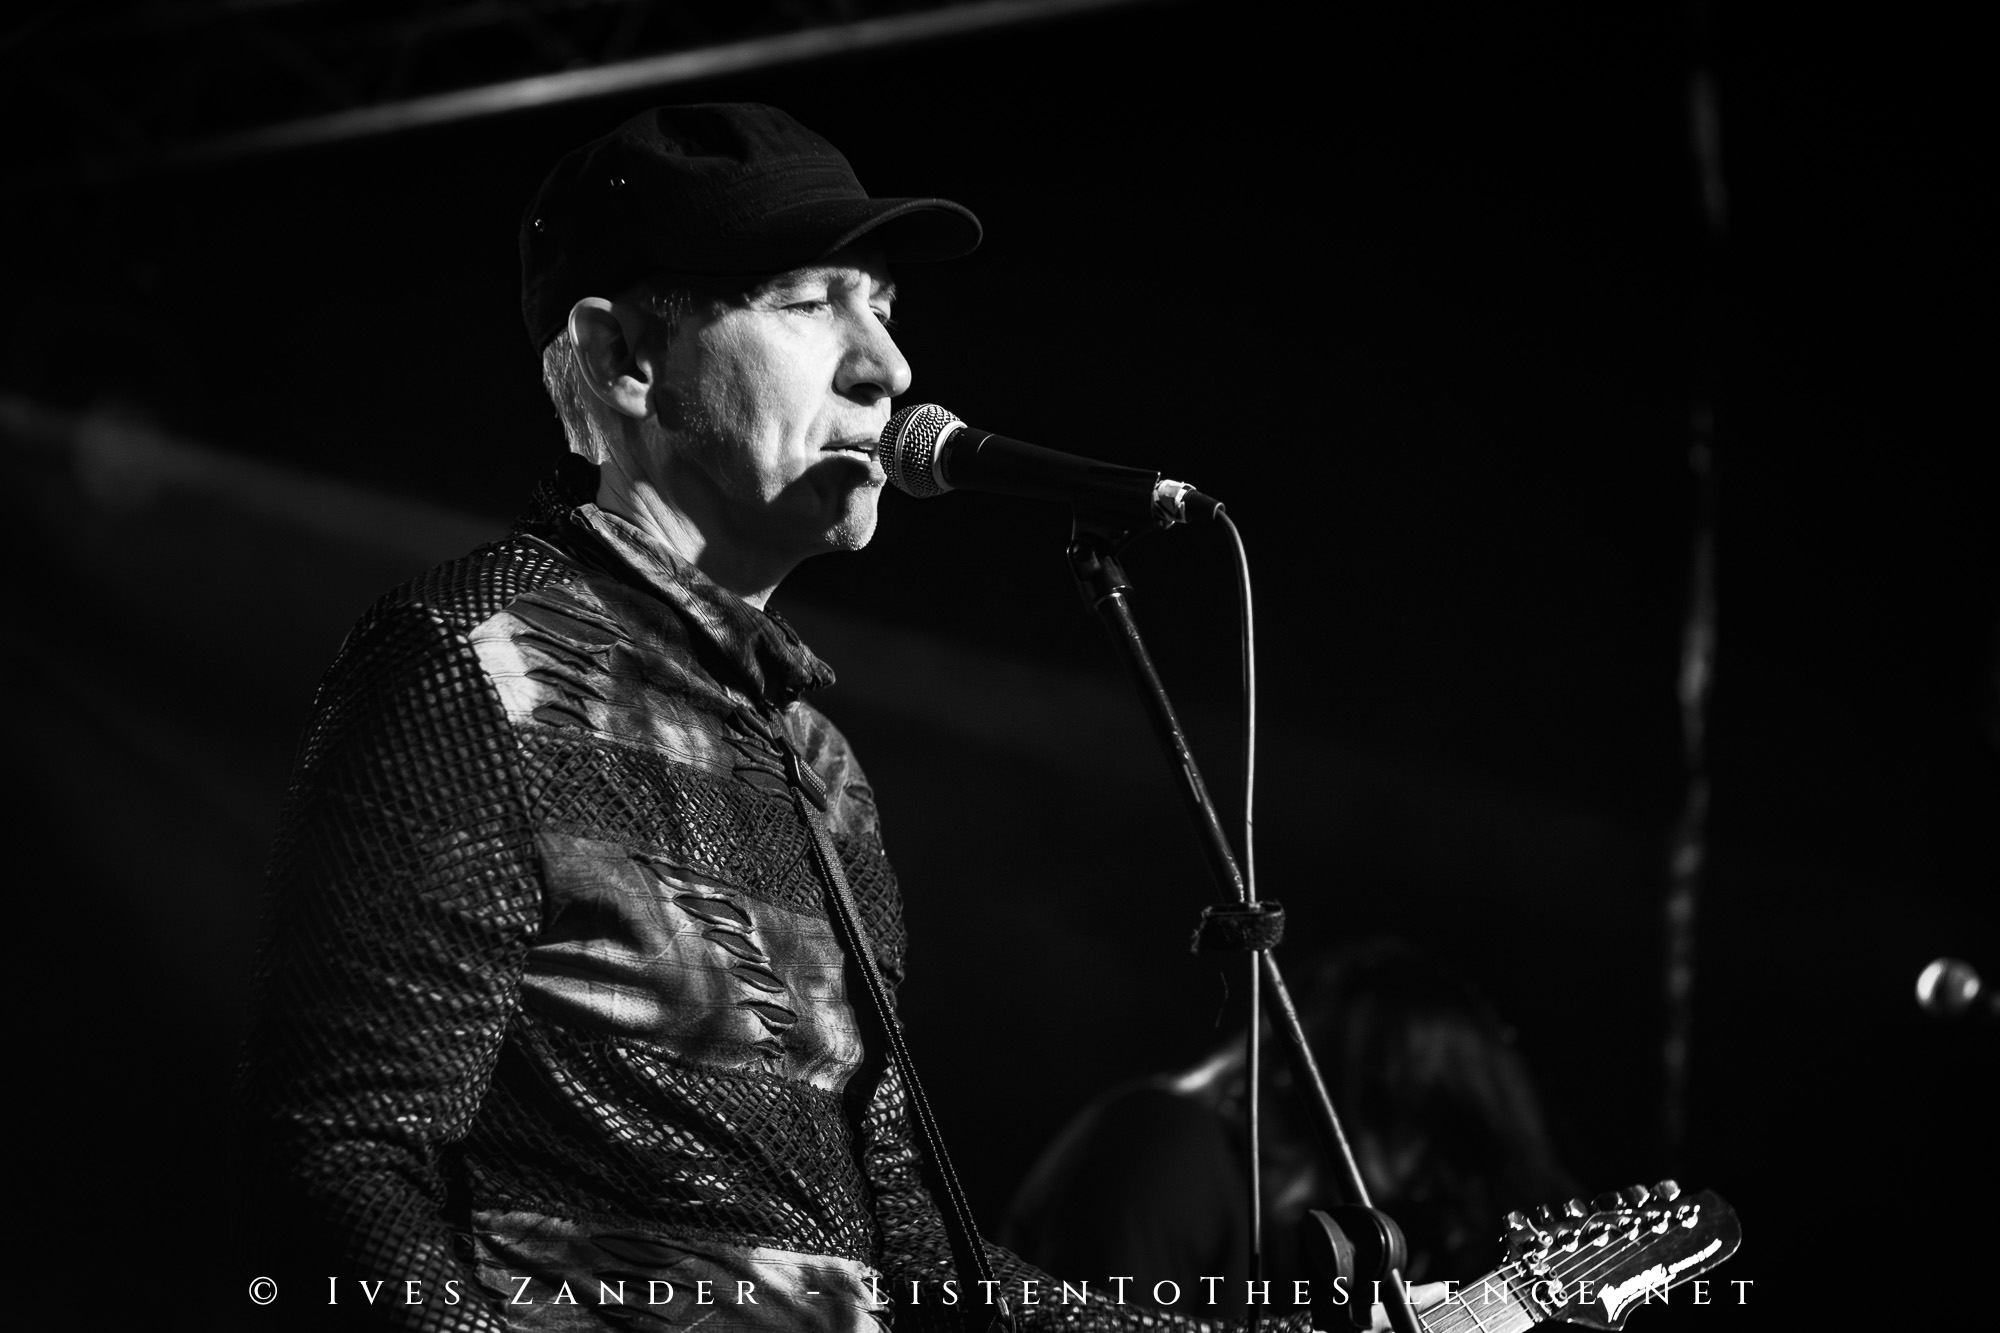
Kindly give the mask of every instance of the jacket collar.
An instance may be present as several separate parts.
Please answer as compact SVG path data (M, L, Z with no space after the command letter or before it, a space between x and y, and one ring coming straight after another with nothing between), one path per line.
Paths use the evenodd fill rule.
M626 519L601 509L593 502L578 503L576 486L545 485L538 491L529 526L549 526L600 553L612 573L663 600L678 611L690 634L714 650L707 656L732 668L751 697L782 709L807 692L833 685L834 673L803 642L791 625L775 612L760 609L715 583L689 562Z

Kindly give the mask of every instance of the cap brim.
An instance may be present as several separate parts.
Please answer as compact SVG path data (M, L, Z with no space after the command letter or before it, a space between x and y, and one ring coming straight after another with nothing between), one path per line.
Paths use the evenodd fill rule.
M844 216L826 218L834 237L823 244L815 258L822 258L866 240L881 246L891 261L928 262L959 258L976 250L984 234L976 215L960 204L937 198L853 200L826 211Z

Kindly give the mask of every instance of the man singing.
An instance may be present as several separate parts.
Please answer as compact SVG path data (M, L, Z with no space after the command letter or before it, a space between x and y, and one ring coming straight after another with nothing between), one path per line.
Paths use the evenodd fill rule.
M246 1074L246 1168L256 1245L288 1277L278 1311L418 1330L834 1330L986 1327L1006 1297L1021 1328L1198 1327L1141 1303L1059 1301L1060 1285L969 1235L891 1029L905 946L899 892L880 843L873 795L843 737L804 698L833 675L764 603L795 564L870 540L883 481L873 443L912 374L891 336L892 264L965 255L981 238L972 213L943 199L869 199L835 148L773 108L718 105L653 109L562 160L522 220L523 311L574 454L514 533L387 594L353 630L320 689L281 826Z

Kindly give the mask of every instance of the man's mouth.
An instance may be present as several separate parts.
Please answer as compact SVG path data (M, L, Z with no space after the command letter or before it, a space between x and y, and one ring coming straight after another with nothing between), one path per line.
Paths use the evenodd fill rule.
M854 454L873 459L877 452L878 441L872 437L837 441L825 446L823 451Z

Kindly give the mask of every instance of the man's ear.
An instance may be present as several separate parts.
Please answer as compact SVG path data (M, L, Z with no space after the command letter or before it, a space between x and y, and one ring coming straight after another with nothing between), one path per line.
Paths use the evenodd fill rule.
M612 409L636 421L650 417L654 370L651 358L640 354L643 347L642 317L635 311L598 296L578 300L569 314L569 330L584 382L596 397Z

